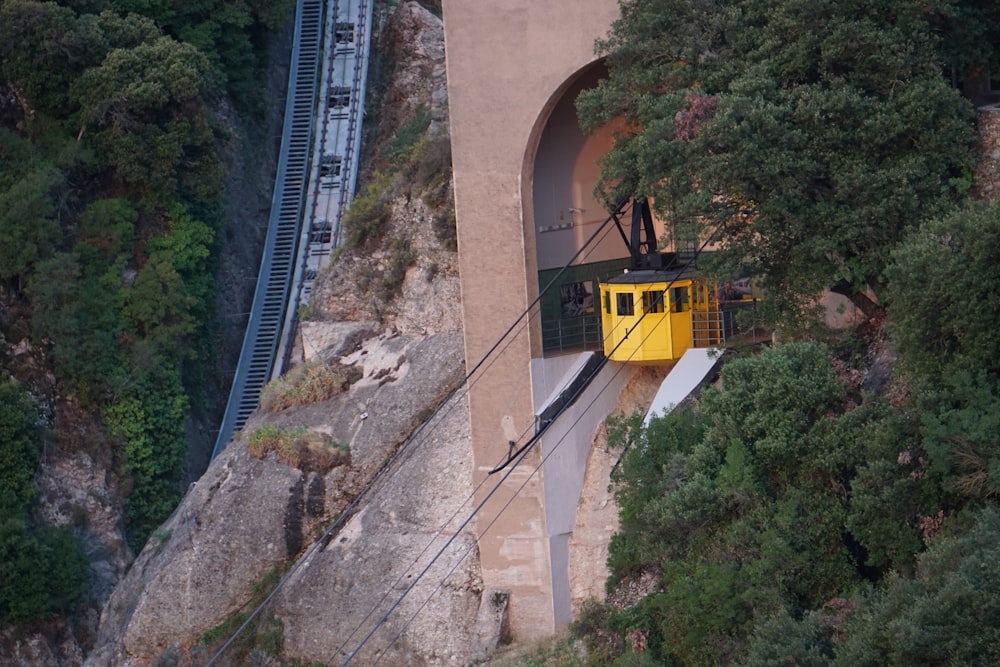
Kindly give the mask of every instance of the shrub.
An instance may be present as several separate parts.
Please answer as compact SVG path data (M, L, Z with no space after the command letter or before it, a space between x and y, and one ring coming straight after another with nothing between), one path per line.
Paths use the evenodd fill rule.
M438 240L445 249L453 251L457 251L457 230L455 213L453 207L445 213L438 213L433 216L433 229Z
M388 202L392 194L394 182L393 176L388 173L375 174L372 181L361 194L353 199L342 220L346 246L353 248L364 248L369 244L382 236L390 212Z
M22 520L6 518L0 522L0 618L16 624L45 619L74 608L81 599L89 583L89 563L81 545L66 528L48 526L32 527Z
M0 511L18 513L31 501L35 493L34 477L40 454L37 442L38 430L36 426L37 411L27 392L12 382L0 382Z
M285 375L269 383L262 392L261 407L266 410L276 412L295 406L310 404L329 399L347 390L351 384L359 380L362 374L361 370L352 366L345 366L335 363L325 363L318 360L297 366Z
M378 297L382 302L389 302L399 293L405 278L406 271L415 261L417 257L416 253L410 249L408 239L396 238L392 242L390 259L379 284Z
M310 431L302 427L286 428L271 424L266 424L252 432L248 439L248 451L254 457L263 460L273 452L278 460L286 465L298 468L304 472L317 472L324 473L337 466L346 463L349 459L349 446L334 440L328 435Z

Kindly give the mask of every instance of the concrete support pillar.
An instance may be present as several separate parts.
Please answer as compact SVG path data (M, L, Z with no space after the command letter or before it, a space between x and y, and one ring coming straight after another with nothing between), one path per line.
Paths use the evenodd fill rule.
M537 294L537 269L531 211L531 174L535 150L549 112L569 79L594 59L593 41L606 34L618 11L616 0L506 0L497 3L480 0L443 0L462 297L467 366L471 370ZM511 630L515 637L537 637L555 630L550 542L545 519L545 480L539 468L540 454L537 450L491 495L477 521L485 586L511 591L509 610ZM522 441L533 433L531 358L539 355L537 318L526 328L522 326L491 364L471 380L470 400L476 484L485 481L476 500L485 500L497 481L485 473L505 456L512 432Z

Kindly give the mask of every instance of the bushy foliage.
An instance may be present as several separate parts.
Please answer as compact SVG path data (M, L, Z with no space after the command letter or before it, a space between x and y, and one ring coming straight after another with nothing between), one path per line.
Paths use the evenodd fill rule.
M38 442L37 411L30 397L21 387L9 381L2 381L0 385L0 516L20 514L35 495L34 477L40 456Z
M374 159L375 172L369 179L370 183L352 202L343 219L347 246L361 249L370 248L382 238L389 216L388 203L395 197L403 195L420 197L429 208L436 211L434 219L435 232L444 247L455 250L454 215L439 210L453 208L447 205L451 192L451 143L447 133L428 134L431 118L429 110L420 106L397 130L393 137L383 145ZM387 300L392 297L393 289L379 297ZM393 250L394 257L400 255Z
M726 265L748 267L788 319L795 316L802 298L839 282L854 295L867 288L880 289L891 249L919 222L949 210L968 190L973 121L970 104L960 96L938 64L943 58L937 35L945 2L917 3L901 0L878 4L854 0L627 0L600 52L606 53L610 77L578 98L582 122L588 130L613 121L619 123L614 147L603 162L601 190L609 203L629 195L650 196L681 242L693 234L720 241Z
M775 664L865 666L951 664L993 666L1000 658L997 648L1000 581L995 563L1000 546L1000 518L995 507L976 511L953 527L953 534L936 537L920 557L914 578L891 573L883 587L852 600L839 599L797 620L783 613L761 626L751 643L745 665L762 667Z
M23 519L0 515L0 619L19 624L45 619L73 609L81 599L89 583L89 562L78 540L66 528L48 527L32 527Z
M866 606L852 617L844 629L846 641L837 654L837 665L935 664L994 665L1000 660L1000 568L996 567L1000 544L1000 515L994 506L974 513L972 526L956 525L954 534L940 536L932 541L928 551L920 556L915 578L890 575L884 589L873 595Z
M995 287L1000 283L1000 206L974 203L950 215L929 221L915 230L893 251L893 263L887 270L890 325L905 369L913 376L919 376L937 382L945 375L984 373L994 381L1000 380L1000 342L994 332L1000 317L1000 300Z
M41 260L50 254L59 236L59 227L55 219L54 191L61 184L62 174L47 164L39 168L13 183L4 191L0 191L0 279L8 279L25 274Z
M282 427L272 424L265 424L251 432L247 441L248 450L252 456L262 460L273 453L279 461L289 466L296 467L304 471L314 471L324 473L336 466L346 462L349 458L349 446L336 442L328 435L310 431L302 427Z
M342 220L345 236L345 241L348 247L362 249L381 237L390 212L388 206L393 178L391 174L385 173L373 179L352 201Z
M346 390L361 377L361 370L353 366L348 367L335 363L327 363L317 360L296 366L284 375L270 382L263 390L260 403L262 409L277 412L291 407L310 404L330 399Z
M82 597L89 582L89 564L78 540L67 529L35 524L29 518L28 508L36 492L34 478L40 456L38 420L38 410L24 389L8 380L0 384L0 621L20 624L43 619L73 609Z
M894 252L894 262L887 274L890 279L890 326L898 346L900 362L916 408L922 413L922 445L931 473L944 476L945 485L960 496L978 499L1000 495L1000 449L996 440L1000 410L1000 348L994 332L1000 317L1000 303L995 286L1000 283L1000 206L978 203L946 217L923 224Z
M599 654L617 645L621 648L596 664L629 664L630 636L642 636L645 649L658 664L726 664L746 658L748 641L774 619L796 619L812 611L824 619L832 600L848 599L880 571L875 566L906 565L923 546L919 517L941 503L939 488L930 480L908 476L915 467L897 462L900 428L894 411L883 403L863 397L840 380L827 350L816 343L793 343L762 351L758 356L732 360L723 367L718 387L705 389L697 406L683 407L643 428L638 416L612 424L610 441L628 447L615 481L622 525L609 547L610 590L652 571L658 579L655 591L627 609L606 608L602 621L578 629ZM818 646L807 633L801 640L805 648Z
M180 480L186 448L183 421L188 405L188 400L176 371L159 369L142 377L140 382L128 388L126 393L105 410L104 417L111 433L120 444L125 459L123 468L132 481L132 488L126 504L127 532L130 545L137 553L152 531L167 518L180 499Z
M262 97L258 80L269 31L290 20L293 2L230 1L162 2L103 0L69 3L11 0L0 2L0 170L0 279L5 297L27 321L27 328L57 377L57 393L101 415L112 434L127 500L127 538L135 551L176 505L186 449L184 423L192 393L210 376L212 364L215 234L220 218L221 171L218 150L222 126L211 114L225 92L240 96L244 110ZM78 546L67 533L47 528L33 519L30 506L38 448L31 402L5 382L0 384L0 471L3 568L0 578L0 614L6 620L31 621L72 608L86 577ZM23 320L16 338L24 336Z

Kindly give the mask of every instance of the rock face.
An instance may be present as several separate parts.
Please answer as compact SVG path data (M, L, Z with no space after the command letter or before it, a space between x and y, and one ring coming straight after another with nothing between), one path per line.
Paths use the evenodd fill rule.
M258 411L191 490L173 516L154 535L104 609L97 648L87 665L141 665L165 656L198 664L209 659L200 637L248 608L255 586L277 572L288 574L263 614L282 629L280 659L333 664L350 657L357 664L370 664L380 656L386 665L465 665L495 647L503 624L506 595L482 589L476 541L469 528L472 477L468 408L463 393L448 394L465 376L455 253L443 247L432 226L440 212L409 191L390 201L385 239L405 238L414 258L393 301L377 302L356 283L361 269L392 262L390 243L356 254L349 253L317 279L313 318L301 326L294 358L352 366L362 376L345 392L327 400L271 412ZM431 133L441 134L447 126L443 39L440 21L415 3L405 3L390 18L382 42L396 45L380 133L393 122L405 122L419 108L431 110ZM260 427L301 428L350 446L329 470L280 462L274 452L261 459L252 455L246 443ZM223 657L236 665L241 656Z
M398 189L389 203L384 242L365 253L346 253L318 278L313 298L313 316L301 326L294 359L353 367L361 376L349 389L327 400L253 415L238 436L192 487L172 517L154 535L113 594L102 615L97 649L85 664L96 666L145 665L167 657L179 664L204 664L227 636L207 646L200 643L205 632L255 608L254 586L275 592L260 615L269 628L280 628L280 641L269 649L266 659L337 665L349 658L355 664L418 665L466 665L486 655L499 641L507 600L502 591L483 591L475 536L471 532L472 471L468 407L463 392L450 393L465 377L455 252L444 247L434 228L443 212L416 192ZM395 67L387 76L387 105L380 117L380 132L385 139L419 109L430 110L430 136L448 142L441 21L415 3L405 3L394 11L381 41L395 50L386 57ZM340 455L322 468L268 454L261 459L247 446L261 427L304 430L349 446L349 456ZM412 259L395 298L384 301L359 286L357 275L388 270L401 239ZM261 659L234 648L219 664L237 664Z
M100 647L88 665L146 664L171 651L186 655L204 633L242 609L255 585L273 570L295 563L291 578L280 589L268 611L284 625L284 658L329 664L360 647L364 637L447 541L451 544L378 631L360 648L357 664L370 664L368 658L388 649L384 665L467 664L482 592L474 537L462 525L471 488L467 406L463 397L453 398L407 443L417 415L431 413L463 375L461 333L454 332L427 337L381 336L366 341L339 361L363 364L364 376L350 391L323 402L288 409L278 414L255 414L243 432L248 435L265 423L309 428L350 444L350 461L327 471L307 471L279 462L273 454L261 461L249 453L244 437L231 443L190 491L171 519L158 530L113 594L101 620ZM394 461L335 532L323 535L323 526L334 521L393 456Z

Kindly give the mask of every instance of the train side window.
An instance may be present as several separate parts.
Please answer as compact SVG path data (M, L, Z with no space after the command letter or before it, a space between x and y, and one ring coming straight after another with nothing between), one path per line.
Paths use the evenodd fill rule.
M670 289L671 312L684 312L689 310L689 295L688 286L678 287Z
M332 108L341 108L348 107L350 104L351 88L344 86L338 86L329 88L329 106Z
M611 297L610 292L604 292L603 299L603 304L605 313L610 314L612 313L611 306Z
M354 43L355 25L353 22L337 22L335 28L335 42L340 43Z
M617 312L618 316L634 316L634 310L633 295L630 293L619 293L616 295L617 299Z
M643 291L643 311L647 313L664 313L664 294L662 290L654 290L652 291Z

